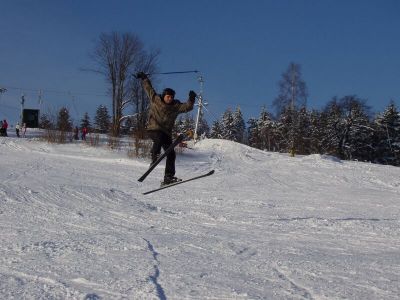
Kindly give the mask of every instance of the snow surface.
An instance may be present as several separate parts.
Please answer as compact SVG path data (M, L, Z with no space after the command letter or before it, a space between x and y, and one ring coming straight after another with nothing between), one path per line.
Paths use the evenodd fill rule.
M144 196L143 192L159 186L165 164L156 168L142 184L137 181L150 164L147 160L129 159L125 152L89 147L81 143L54 145L32 139L1 138L0 144L0 299L398 299L400 294L400 168L356 162L341 161L328 156L314 155L293 158L286 155L261 151L225 140L203 140L177 157L177 176L186 178L202 174L212 169L216 170L215 175Z

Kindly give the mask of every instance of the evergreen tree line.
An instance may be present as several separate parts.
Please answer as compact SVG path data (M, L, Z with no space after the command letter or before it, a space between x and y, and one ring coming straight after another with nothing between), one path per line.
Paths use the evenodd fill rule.
M272 105L276 108L276 117L263 108L258 118L251 118L247 123L247 130L239 107L234 113L228 109L223 115L221 119L214 122L211 129L210 137L227 139L247 144L253 147L264 150L306 155L311 154L327 154L335 156L341 159L367 161L398 166L400 165L400 116L397 108L392 101L384 111L373 118L365 100L352 95L340 99L334 98L321 110L307 110L306 107L308 94L306 84L302 78L301 65L291 62L278 83L279 93Z
M40 118L40 122L39 127L45 129L50 129L64 131L70 131L76 126L81 129L86 128L91 132L102 133L109 133L111 129L112 125L111 121L111 117L106 106L101 105L97 108L93 124L87 111L81 120L80 119L79 126L75 125L70 116L68 108L64 107L60 109L55 117L49 113L42 114Z
M264 150L306 155L311 154L326 154L335 156L341 159L365 161L400 166L400 115L395 103L391 102L383 112L371 118L370 108L366 104L365 100L360 99L355 96L346 96L340 99L334 98L321 110L308 110L304 107L297 109L292 106L286 106L276 119L264 107L257 118L250 118L247 123L247 129L239 107L233 113L229 108L219 120L214 121L209 134L210 138L221 138L247 144L252 147Z

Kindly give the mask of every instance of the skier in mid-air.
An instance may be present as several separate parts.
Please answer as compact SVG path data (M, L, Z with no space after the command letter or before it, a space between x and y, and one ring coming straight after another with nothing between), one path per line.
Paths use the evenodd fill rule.
M173 89L169 88L164 89L161 95L157 94L153 87L149 78L143 71L136 74L136 78L143 80L142 81L142 85L150 100L150 108L147 129L148 135L153 142L151 152L152 164L156 161L161 151L161 147L165 151L172 143L172 132L177 116L181 113L189 112L193 109L196 96L197 96L195 92L191 90L189 93L188 101L182 104L179 100L175 99L175 92ZM173 149L167 156L163 185L174 183L180 180L175 175L175 164L176 154Z

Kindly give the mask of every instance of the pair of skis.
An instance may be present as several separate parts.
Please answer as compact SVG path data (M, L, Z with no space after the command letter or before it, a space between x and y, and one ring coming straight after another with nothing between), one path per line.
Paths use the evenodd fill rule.
M177 138L164 152L149 168L138 180L139 182L143 182L144 180L153 170L176 146L183 141L186 136L185 134L180 134ZM145 195L165 189L170 187L184 183L198 179L209 176L213 174L214 174L214 170L211 170L211 171L205 174L197 176L184 180L165 185L159 188L151 190L147 192L143 193Z

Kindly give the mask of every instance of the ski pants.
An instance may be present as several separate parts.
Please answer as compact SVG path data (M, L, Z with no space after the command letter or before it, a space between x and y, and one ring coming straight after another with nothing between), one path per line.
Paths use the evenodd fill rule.
M153 142L153 145L151 151L152 163L156 161L159 156L161 152L161 147L165 151L172 143L172 137L164 132L157 130L149 130L148 135ZM165 175L167 177L173 177L175 174L175 166L176 154L174 149L167 156L166 160Z

